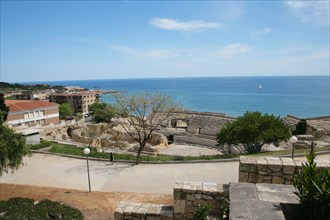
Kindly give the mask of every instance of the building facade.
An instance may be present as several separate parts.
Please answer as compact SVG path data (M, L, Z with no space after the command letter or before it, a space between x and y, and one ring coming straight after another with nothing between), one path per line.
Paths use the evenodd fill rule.
M78 113L88 113L89 111L89 106L93 104L94 103L99 101L99 93L91 91L87 91L89 92L71 93L53 94L49 95L49 101L52 102L60 104L65 103L67 103L71 105L73 109L75 114Z
M57 104L44 101L34 100L5 100L5 104L9 107L9 110L6 122L6 124L16 127L22 126L27 127L47 125L52 124L56 124L60 123L59 114L59 105Z

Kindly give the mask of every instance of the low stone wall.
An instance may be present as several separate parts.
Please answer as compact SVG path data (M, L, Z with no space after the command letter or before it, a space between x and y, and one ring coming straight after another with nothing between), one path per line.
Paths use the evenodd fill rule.
M211 206L213 214L218 214L223 203L228 201L228 185L219 184L211 182L202 182L180 181L176 181L174 188L174 206L157 204L122 202L118 205L115 211L114 218L116 220L137 219L172 220L183 220L192 219L197 209L202 205L207 204Z
M116 208L114 218L115 220L138 219L163 220L172 220L173 218L173 206L160 204L140 203L125 202L121 202Z
M174 142L178 144L193 144L202 146L213 147L215 148L217 144L218 144L216 140L214 140L203 138L187 136L176 136L175 134L174 138Z
M193 218L194 214L198 208L202 205L206 204L210 205L215 213L220 212L220 208L223 203L227 201L228 195L228 190L227 185L219 184L211 182L198 182L180 181L176 181L174 188L174 219L180 220L191 219Z
M286 184L291 184L295 174L302 170L302 163L306 161L302 159L293 158L277 157L256 157L240 156L239 173L239 182L260 183ZM318 169L329 169L330 165L316 160L317 165Z

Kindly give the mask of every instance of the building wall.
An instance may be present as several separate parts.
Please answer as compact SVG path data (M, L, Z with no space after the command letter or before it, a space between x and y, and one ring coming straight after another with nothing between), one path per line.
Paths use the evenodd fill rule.
M67 103L71 105L73 109L75 114L79 112L80 113L85 113L89 112L89 106L96 102L98 102L98 94L90 93L88 93L84 92L86 93L76 94L62 94L64 95L54 94L49 96L49 101L52 102L59 103L57 104Z
M58 107L53 108L39 109L16 112L9 112L6 122L9 125L11 125L15 127L22 126L26 126L28 127L40 125L50 125L48 124L53 123L55 124L60 122L59 116L59 112Z

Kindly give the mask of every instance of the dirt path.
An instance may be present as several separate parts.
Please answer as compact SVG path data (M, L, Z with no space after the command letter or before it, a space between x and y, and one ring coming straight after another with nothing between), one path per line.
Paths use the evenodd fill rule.
M171 194L152 194L138 193L116 192L95 192L87 193L89 192L70 189L64 189L48 187L41 187L26 185L4 184L0 184L0 200L6 200L13 197L27 197L36 200L49 199L67 204L77 208L82 212L86 219L95 220L109 220L113 219L114 211L116 207L121 201L144 202L159 204L173 204L173 199Z

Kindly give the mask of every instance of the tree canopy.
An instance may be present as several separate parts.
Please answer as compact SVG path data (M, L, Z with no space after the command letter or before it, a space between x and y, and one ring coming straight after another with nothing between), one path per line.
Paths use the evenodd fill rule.
M124 119L116 118L117 121L123 128L132 139L138 142L139 146L136 159L136 164L139 164L140 158L141 153L145 146L147 142L151 137L152 133L166 120L170 117L172 113L177 111L179 107L178 103L174 102L169 96L162 94L145 93L141 94L116 93L113 94L115 101L120 108L120 112L123 112L128 116Z
M111 122L111 119L115 116L116 112L116 109L112 106L106 103L102 103L96 102L98 103L94 103L89 107L89 111L92 113L93 117L92 120L97 123L103 123L101 122L107 123Z
M2 94L0 94L0 109L1 113L0 124L0 177L3 172L7 172L10 169L17 169L22 163L23 156L28 155L28 150L26 146L24 137L20 134L16 133L11 129L4 125L4 122L8 113L8 109L5 104Z
M219 144L226 144L233 145L242 144L248 153L253 153L260 152L262 146L266 143L276 143L283 140L287 140L291 135L289 127L278 117L274 116L275 115L262 114L259 112L247 112L242 117L238 117L236 121L228 123L223 127L217 135L217 140Z
M6 107L4 96L4 94L0 92L0 124L4 123L7 119L7 116L9 111L9 107L7 105Z
M59 114L61 119L64 119L68 117L73 115L73 110L71 105L67 103L62 103L59 107Z

